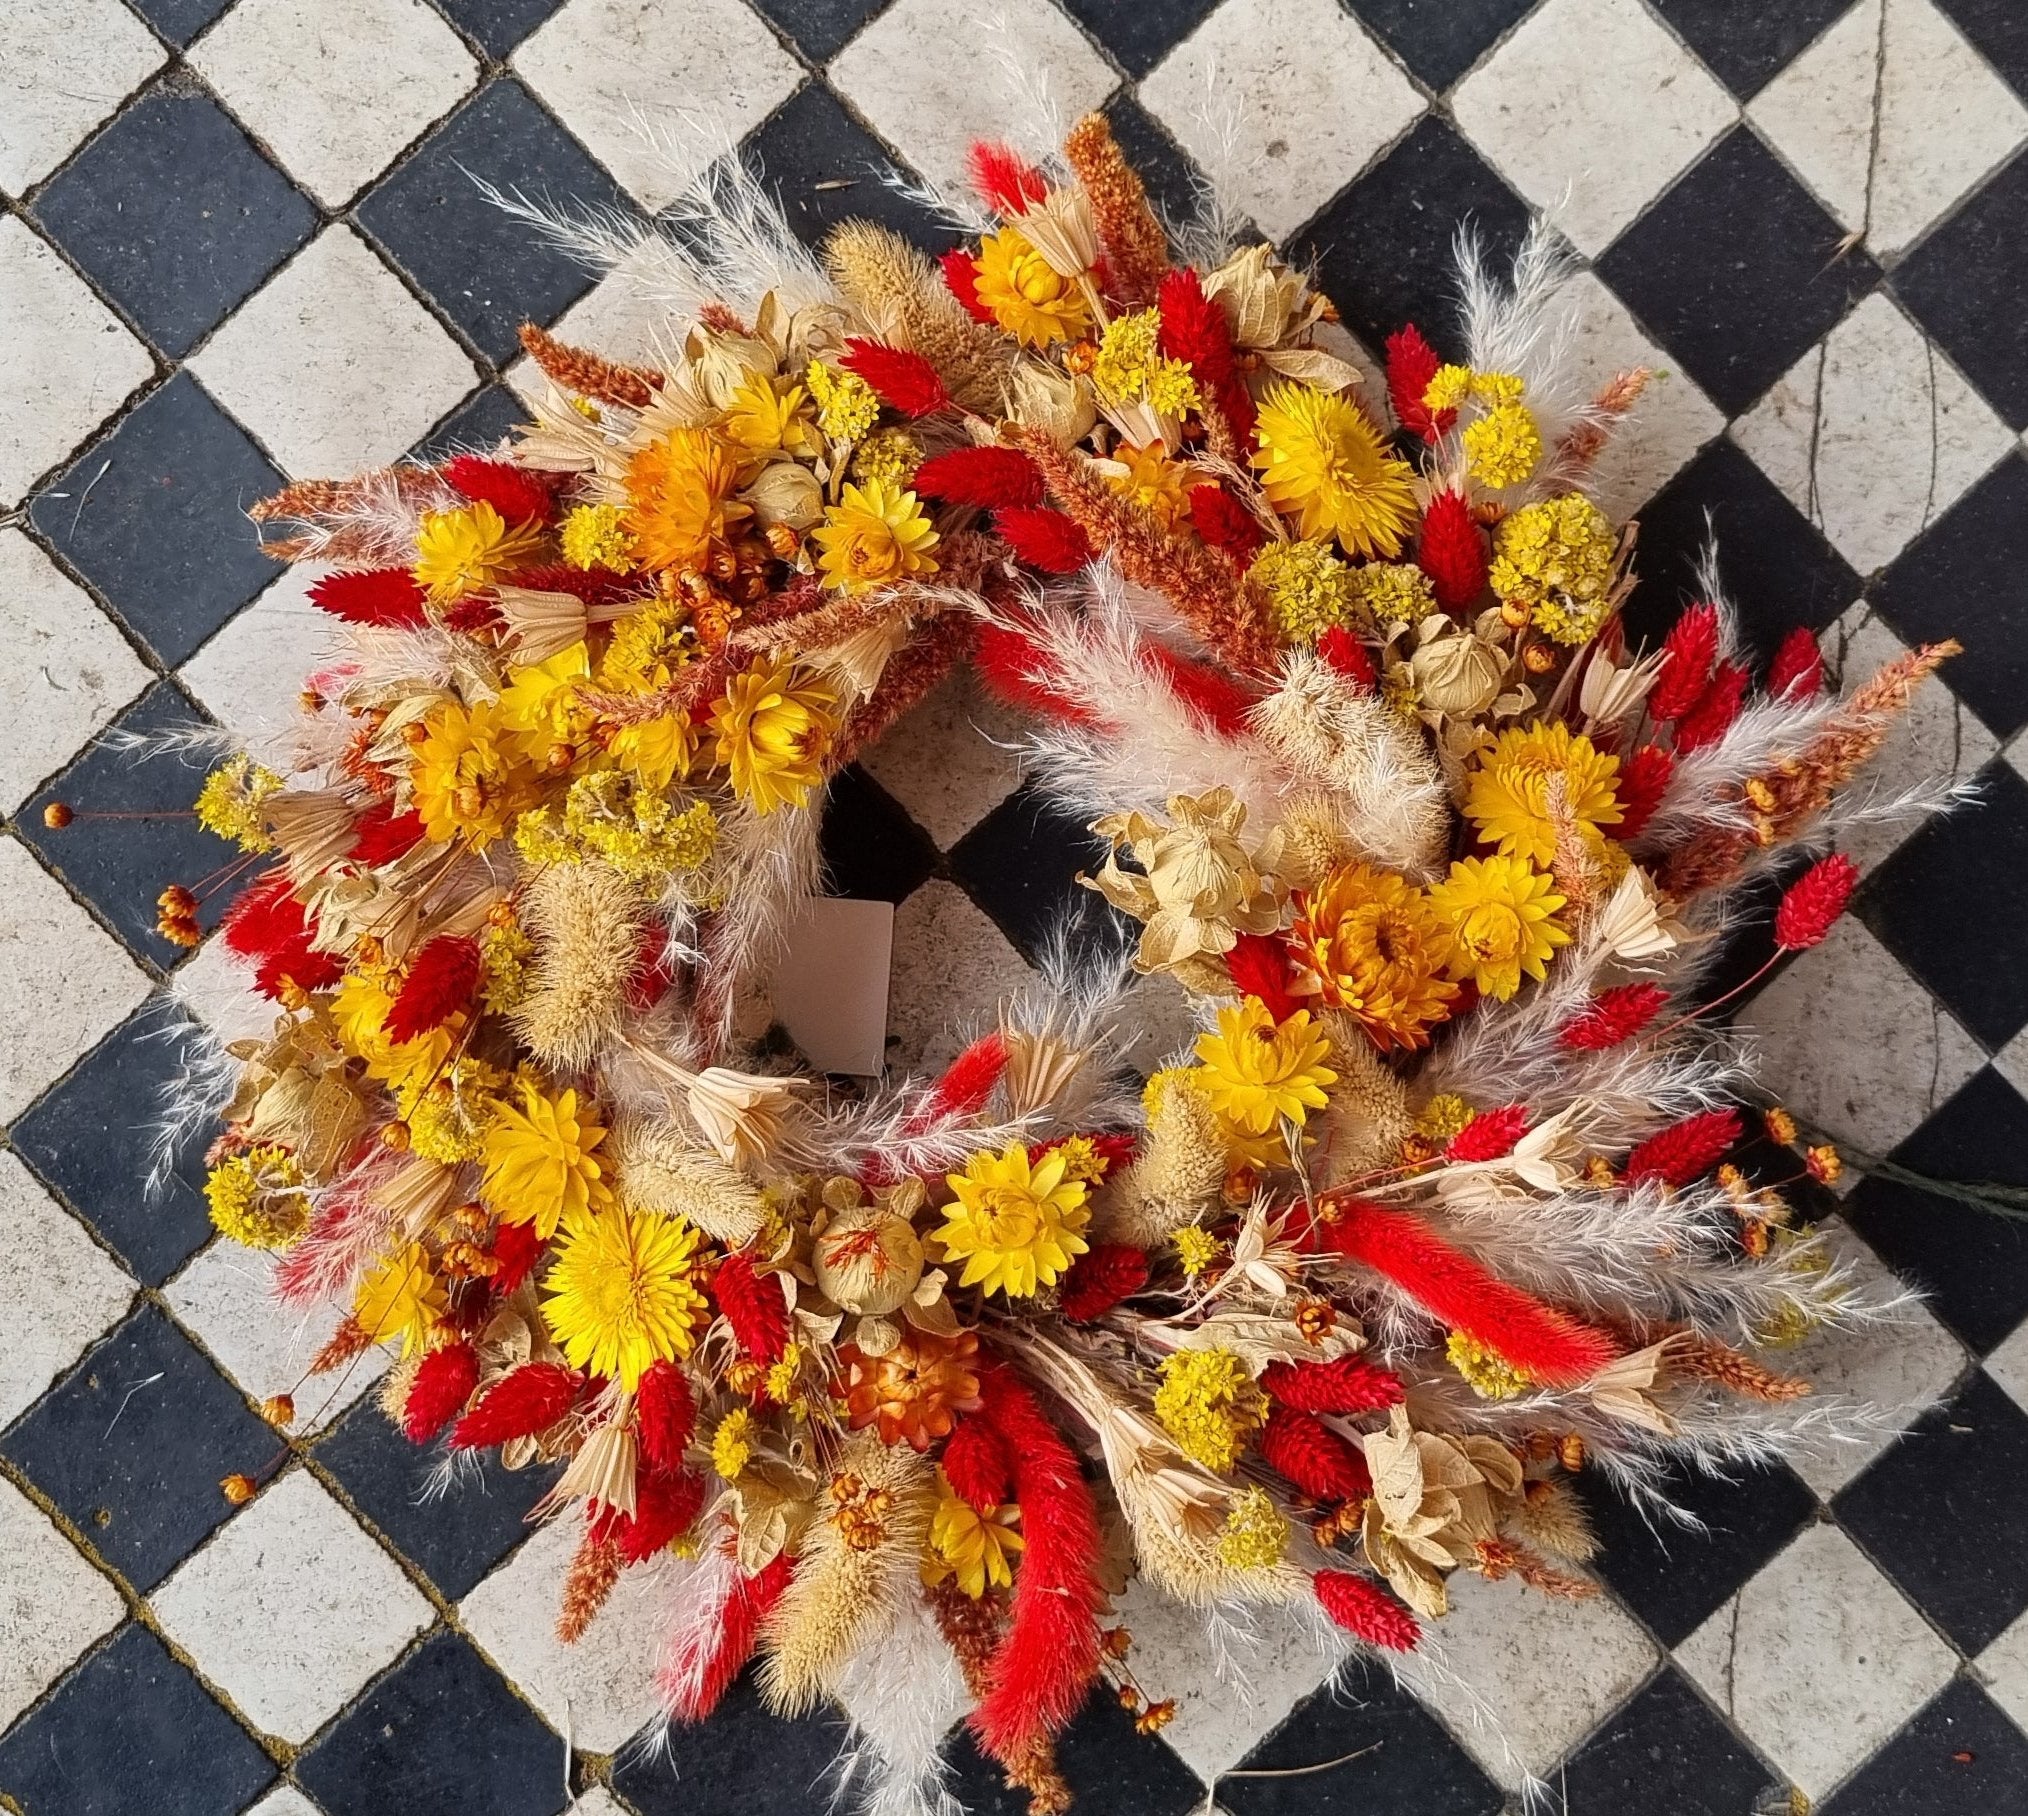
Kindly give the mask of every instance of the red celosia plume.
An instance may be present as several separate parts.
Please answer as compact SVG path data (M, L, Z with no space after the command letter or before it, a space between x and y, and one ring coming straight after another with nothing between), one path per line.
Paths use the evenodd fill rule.
M1737 719L1743 705L1748 678L1745 665L1721 660L1714 668L1708 685L1694 706L1677 721L1675 743L1678 752L1690 752L1718 742Z
M279 1001L287 984L308 992L333 987L343 974L341 958L315 950L303 905L295 898L287 871L278 867L264 874L232 903L221 925L227 949L252 964L256 989L268 998Z
M1445 489L1434 494L1425 510L1416 552L1416 562L1430 581L1438 603L1448 611L1460 611L1474 603L1484 591L1489 568L1485 536L1473 519L1464 495Z
M1277 1362L1269 1364L1261 1378L1261 1387L1276 1402L1302 1411L1351 1415L1383 1410L1402 1401L1406 1394L1401 1382L1391 1372L1358 1356L1347 1355L1325 1362Z
M1198 273L1191 267L1178 265L1162 276L1156 300L1160 313L1159 346L1162 355L1188 364L1201 389L1209 393L1237 436L1243 440L1252 434L1256 415L1252 398L1239 369L1228 323L1222 305L1205 295Z
M960 1418L942 1452L940 1465L954 1492L977 1510L987 1513L1006 1501L1013 1479L1012 1463L1005 1446L993 1427L982 1417L974 1415Z
M1584 1010L1567 1022L1559 1033L1559 1042L1566 1048L1579 1051L1606 1051L1623 1043L1644 1029L1668 1000L1668 990L1654 983L1632 983L1609 988L1595 996Z
M884 403L911 417L922 417L950 407L952 401L935 367L922 354L862 337L848 338L840 363L867 383Z
M1088 1323L1100 1318L1144 1287L1150 1270L1145 1252L1126 1244L1098 1243L1077 1259L1066 1276L1060 1298L1061 1313L1073 1322Z
M419 1364L401 1413L403 1433L415 1444L427 1443L463 1410L478 1381L479 1363L475 1348L468 1342L455 1342L430 1351Z
M476 1405L457 1422L450 1440L453 1450L485 1448L537 1434L564 1416L573 1405L582 1377L561 1363L529 1362L512 1369L486 1390Z
M1699 1112L1647 1138L1629 1153L1623 1180L1630 1186L1656 1180L1672 1186L1685 1186L1712 1168L1741 1136L1741 1118L1736 1110L1728 1108Z
M1419 1644L1420 1630L1412 1612L1373 1581L1354 1572L1318 1571L1311 1581L1318 1602L1335 1624L1367 1644L1391 1650L1410 1651Z
M426 623L425 592L405 568L386 568L371 570L329 573L316 580L308 590L312 604L345 622L386 628L416 628Z
M1218 484L1206 483L1189 488L1191 524L1206 543L1228 554L1242 567L1249 565L1266 540L1266 532L1252 514Z
M1478 1113L1446 1146L1445 1159L1460 1162L1487 1161L1510 1154L1528 1126L1528 1111L1525 1105L1516 1104Z
M1240 933L1225 959L1228 974L1239 994L1258 997L1277 1022L1283 1021L1300 1006L1289 990L1288 948L1283 940L1270 935Z
M496 1231L490 1253L499 1268L487 1281L496 1298L504 1299L512 1294L532 1272L542 1250L541 1238L534 1224L502 1223Z
M1808 869L1784 892L1775 917L1775 937L1778 948L1790 952L1806 950L1821 943L1844 910L1860 878L1857 866L1842 854L1830 855Z
M424 829L420 816L412 810L398 815L393 813L391 804L375 801L366 808L355 823L355 841L348 855L358 863L373 866L391 862L408 853L423 837Z
M441 469L443 477L466 499L490 503L509 524L529 520L546 521L554 503L554 492L542 475L512 464L469 454L456 455Z
M724 1257L714 1272L710 1288L743 1356L768 1365L778 1361L786 1349L789 1333L788 1311L776 1276L758 1274L746 1252L735 1250Z
M609 604L632 598L649 598L640 574L625 574L603 567L578 568L565 563L551 563L519 572L515 584L534 590L569 593L589 605Z
M1371 1492L1371 1479L1363 1457L1315 1415L1283 1405L1274 1406L1260 1434L1259 1447L1263 1460L1302 1493L1316 1500L1332 1502L1358 1501Z
M477 940L454 936L440 936L427 942L411 963L382 1024L390 1041L406 1042L443 1025L451 1016L469 1005L480 978L482 959Z
M669 1473L679 1470L695 1427L694 1398L683 1370L666 1358L658 1358L642 1373L637 1390L638 1439L641 1457L653 1468Z
M1076 572L1093 559L1093 552L1085 531L1069 515L1049 507L1004 507L994 513L994 526L1018 559L1045 572L1064 574Z
M1768 675L1768 692L1776 698L1799 702L1813 698L1821 692L1824 679L1822 656L1816 637L1806 626L1797 626L1787 634L1775 652Z
M1432 445L1456 422L1456 409L1432 413L1423 401L1428 387L1443 362L1415 325L1409 323L1388 337L1385 344L1387 381L1393 410L1402 426Z
M1002 216L1019 215L1048 195L1044 177L1011 147L998 141L974 140L967 150L967 171L975 192L986 206Z
M1249 729L1251 712L1259 697L1233 681L1224 671L1179 655L1151 638L1140 646L1144 662L1160 676L1168 688L1213 729L1232 737L1244 736Z
M1650 744L1638 747L1623 761L1615 787L1622 814L1621 821L1611 829L1621 841L1631 840L1643 830L1660 804L1674 771L1674 756L1660 745Z
M936 1081L909 1122L913 1129L927 1128L947 1118L976 1115L985 1105L1007 1069L1009 1056L1004 1035L996 1029L974 1041L961 1051Z
M1018 449L994 446L963 446L928 458L916 471L912 485L920 496L984 508L1041 506L1046 492L1042 476L1032 459Z
M703 1505L705 1482L694 1472L670 1473L644 1469L636 1473L634 1510L631 1515L593 1500L588 1502L591 1536L595 1544L612 1538L626 1564L639 1564L656 1556L691 1527Z
M1363 690L1370 690L1377 686L1378 676L1372 657L1355 633L1344 625L1329 626L1318 638L1315 647L1318 654L1331 669Z
M1662 645L1666 656L1648 700L1650 715L1661 721L1675 721L1691 711L1705 692L1719 648L1719 619L1716 605L1701 602L1686 609L1671 629Z
M991 325L994 321L991 311L979 302L976 292L978 266L975 260L961 249L955 247L941 255L939 263L946 286L972 319Z
M995 694L1014 706L1066 723L1090 725L1099 721L1081 705L1065 697L1051 684L1057 671L1045 652L1017 628L983 621L974 630L973 657L981 677Z

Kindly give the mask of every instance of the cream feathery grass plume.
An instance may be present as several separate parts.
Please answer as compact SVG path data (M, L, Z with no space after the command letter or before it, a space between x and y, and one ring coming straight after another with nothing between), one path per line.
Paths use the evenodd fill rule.
M582 1071L619 1032L626 1010L625 989L638 961L647 911L639 890L609 864L592 860L552 864L537 872L524 894L521 921L535 941L528 992L512 1016L518 1031L543 1062L567 1072Z

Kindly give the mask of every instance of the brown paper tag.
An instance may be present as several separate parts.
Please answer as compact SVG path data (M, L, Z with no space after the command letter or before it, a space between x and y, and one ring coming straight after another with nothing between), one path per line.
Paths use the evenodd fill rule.
M877 1076L884 1068L894 909L886 902L815 897L789 929L782 959L768 986L775 1014L815 1071L865 1077Z

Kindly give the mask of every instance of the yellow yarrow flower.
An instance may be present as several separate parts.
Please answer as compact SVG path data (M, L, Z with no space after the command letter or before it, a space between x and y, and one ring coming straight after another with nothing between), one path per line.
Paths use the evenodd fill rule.
M1504 603L1528 610L1536 627L1558 642L1573 645L1588 641L1598 631L1610 604L1617 540L1609 520L1590 499L1573 492L1508 514L1496 529L1488 582Z
M484 702L469 708L453 700L434 707L422 721L422 732L411 757L409 775L413 805L430 840L444 844L462 837L479 851L506 833L516 813L527 803L536 777L520 758L517 741L499 702Z
M1158 309L1150 308L1117 316L1103 331L1091 374L1093 385L1103 403L1114 406L1143 400L1159 413L1178 419L1201 404L1192 369L1183 361L1161 356L1159 349L1160 315Z
M1445 364L1440 366L1427 385L1422 400L1424 407L1434 415L1459 409L1471 394L1473 375L1470 367L1457 364Z
M613 1205L596 1213L567 1216L559 1250L543 1281L542 1315L569 1364L617 1382L623 1391L633 1392L652 1362L688 1356L705 1315L705 1298L697 1283L699 1232L682 1218Z
M1257 419L1257 448L1251 463L1261 470L1261 488L1280 514L1294 519L1302 537L1311 541L1335 536L1348 553L1391 558L1398 554L1418 515L1412 468L1387 452L1383 438L1367 416L1349 400L1300 384L1281 380L1263 397Z
M601 568L625 574L635 566L620 507L609 502L575 507L564 517L559 534L560 549L565 563L579 569Z
M1567 810L1579 825L1594 828L1618 823L1624 817L1613 788L1619 771L1618 758L1597 751L1588 739L1560 723L1544 723L1528 729L1510 728L1476 758L1468 774L1464 812L1483 838L1496 844L1502 854L1520 857L1539 867L1547 867L1554 857L1555 829L1548 802L1548 784L1552 778L1562 781Z
M752 1458L755 1422L749 1409L742 1407L729 1411L714 1430L710 1448L713 1469L721 1478L730 1481L738 1477Z
M838 502L828 507L823 522L811 533L820 551L818 564L827 585L852 593L936 571L937 564L930 552L941 541L916 495L874 479L862 485L847 483Z
M533 521L509 526L491 503L478 501L455 508L425 513L419 527L413 577L426 590L433 604L444 605L498 583L537 558L541 545L541 530Z
M1152 1406L1158 1420L1185 1454L1216 1474L1228 1474L1235 1468L1251 1434L1266 1420L1266 1400L1238 1355L1229 1349L1214 1348L1180 1350L1164 1359Z
M1088 1246L1084 1233L1091 1216L1085 1183L1069 1177L1068 1162L1059 1149L1032 1163L1026 1149L1016 1141L997 1154L988 1150L972 1154L964 1172L946 1175L956 1199L935 1235L951 1259L964 1263L958 1284L1013 1298L1031 1296L1043 1287L1053 1285Z
M1215 1111L1245 1133L1267 1135L1284 1119L1302 1125L1309 1110L1327 1107L1326 1086L1336 1082L1338 1074L1323 1064L1331 1052L1330 1038L1314 1025L1307 1010L1296 1011L1278 1025L1260 998L1248 995L1240 1004L1219 1009L1217 1031L1199 1034L1195 1044L1200 1079Z
M914 437L901 428L891 427L874 431L858 444L849 466L851 478L863 485L876 482L898 492L908 487L924 458L924 451Z
M1216 1236L1199 1225L1190 1223L1175 1231L1172 1240L1185 1277L1193 1280L1200 1276L1216 1258L1220 1245Z
M1555 948L1568 943L1570 935L1554 917L1565 902L1550 877L1535 870L1524 857L1496 856L1487 859L1467 858L1453 863L1445 880L1430 887L1429 898L1450 927L1453 940L1448 970L1454 979L1470 978L1483 994L1508 1001L1517 992L1523 975L1540 982Z
M1467 1126L1476 1113L1463 1096L1453 1093L1439 1093L1431 1098L1416 1116L1414 1126L1417 1133L1440 1145L1445 1144Z
M1471 476L1488 487L1501 488L1522 484L1536 468L1544 449L1535 419L1523 404L1506 402L1488 411L1464 427L1461 438Z
M422 1352L449 1305L444 1283L434 1273L426 1249L411 1240L387 1256L359 1281L354 1298L354 1317L371 1341L385 1341L400 1337L404 1358Z
M1030 347L1044 347L1059 341L1075 340L1090 329L1092 320L1087 300L1073 281L1058 274L1017 228L1006 227L982 240L976 266L975 297L1002 329Z
M259 811L264 800L284 787L284 778L242 754L210 773L195 802L195 814L200 824L214 835L234 843L246 854L262 854L276 849Z
M1511 1399L1526 1391L1532 1384L1530 1377L1494 1351L1462 1331L1453 1331L1447 1339L1446 1353L1453 1366L1480 1398L1491 1400Z
M829 685L785 658L757 660L753 667L732 679L714 714L718 761L727 767L734 792L757 813L765 815L784 805L801 807L823 776L823 761L839 728L838 697Z
M937 1478L940 1499L932 1516L924 1574L931 1583L950 1576L965 1595L976 1600L990 1587L1006 1587L1013 1582L1010 1558L1024 1549L1025 1541L1015 1527L1021 1513L1017 1504L1002 1504L983 1514L954 1492L941 1470Z
M595 1155L607 1132L591 1102L580 1108L576 1090L567 1089L552 1100L533 1081L522 1080L520 1105L501 1103L487 1133L481 1197L506 1223L533 1224L539 1236L547 1241L565 1217L582 1218L614 1203L606 1167Z
M1218 1542L1219 1560L1231 1569L1272 1569L1284 1559L1289 1539L1289 1526L1266 1490L1254 1484L1242 1490L1232 1502Z
M207 1174L204 1191L213 1225L229 1239L257 1249L280 1250L292 1243L308 1224L309 1204L300 1167L288 1149L275 1144L250 1147L218 1164Z
M1361 589L1355 571L1323 541L1296 540L1269 542L1251 564L1249 575L1265 597L1276 632L1285 643L1310 643L1330 627L1361 623Z
M1378 625L1400 622L1416 625L1439 609L1429 577L1416 565L1407 563L1373 562L1351 569L1357 603L1366 618Z
M857 442L871 431L878 418L880 400L869 384L854 372L814 359L805 370L805 382L818 407L818 423L826 435L840 442Z

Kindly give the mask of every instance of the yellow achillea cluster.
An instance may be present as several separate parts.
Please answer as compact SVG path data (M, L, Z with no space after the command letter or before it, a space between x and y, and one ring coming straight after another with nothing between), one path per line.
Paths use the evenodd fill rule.
M1451 934L1423 891L1394 873L1356 862L1336 867L1304 901L1292 937L1301 983L1355 1017L1380 1050L1412 1050L1428 1043L1430 1026L1449 1015L1458 987L1444 978L1450 953Z
M488 1014L503 1014L517 1006L527 991L527 965L533 954L533 942L509 913L502 918L489 923L481 937L481 1004Z
M1189 1224L1176 1231L1172 1238L1185 1277L1194 1280L1204 1272L1216 1258L1220 1245L1216 1237L1200 1225Z
M1219 1560L1232 1569L1270 1569L1282 1562L1289 1541L1289 1526L1265 1489L1252 1484L1235 1496L1218 1541Z
M560 550L566 564L581 569L603 568L619 572L629 572L634 564L620 506L609 503L576 506L565 515L559 531Z
M213 1225L228 1238L254 1248L273 1250L284 1248L300 1234L308 1222L309 1208L301 1170L290 1151L273 1144L250 1147L220 1162L208 1173L204 1188Z
M468 707L448 700L434 708L422 721L409 766L413 805L430 840L446 843L462 837L477 851L504 835L516 814L532 795L535 776L522 757L518 741L497 700Z
M1540 982L1553 951L1571 938L1554 914L1566 903L1549 876L1535 870L1524 857L1497 855L1486 859L1466 858L1453 863L1445 880L1430 887L1429 897L1450 928L1453 938L1449 973L1456 979L1470 978L1483 994L1503 1001L1513 997L1524 975Z
M540 549L540 529L532 523L509 526L493 505L480 501L451 509L424 513L418 529L414 579L426 590L432 603L445 605L499 582L534 560Z
M822 779L824 757L838 731L837 694L827 683L797 668L791 657L764 659L731 680L715 713L718 760L727 766L735 793L761 815L784 805L800 807Z
M1462 1331L1453 1331L1447 1339L1446 1354L1455 1369L1479 1397L1490 1400L1503 1400L1513 1398L1526 1391L1532 1383L1529 1377L1492 1350Z
M1055 1151L1064 1158L1067 1178L1094 1186L1103 1180L1108 1169L1108 1162L1088 1136L1077 1135L1064 1138L1055 1144Z
M1490 487L1502 488L1523 483L1535 469L1543 452L1539 428L1522 400L1525 387L1521 378L1511 373L1477 372L1460 365L1441 366L1426 388L1423 402L1433 412L1459 411L1468 401L1476 401L1484 408L1460 433L1471 476Z
M989 1150L972 1154L963 1173L946 1175L957 1200L946 1209L945 1221L935 1234L952 1260L963 1262L958 1284L1012 1297L1028 1297L1057 1281L1089 1246L1083 1233L1091 1217L1085 1183L1070 1177L1067 1159L1058 1149L1031 1163L1027 1150L1016 1141L997 1154Z
M1414 1125L1416 1133L1435 1143L1444 1144L1461 1132L1473 1120L1475 1113L1471 1105L1457 1093L1440 1093L1431 1097L1416 1116Z
M1191 368L1183 361L1162 356L1159 350L1160 314L1155 307L1121 314L1105 327L1090 375L1100 398L1110 406L1141 400L1161 414L1178 418L1201 405Z
M870 385L856 374L814 359L805 371L805 381L818 409L818 422L824 433L835 441L855 442L866 436L877 420L880 401Z
M237 844L247 854L263 854L276 848L260 814L261 803L285 785L283 777L242 754L210 773L194 804L198 822L214 835Z
M812 537L819 549L819 568L828 585L852 593L935 572L938 564L931 553L940 539L914 491L898 490L879 479L860 484L845 484L839 501L829 507Z
M1560 781L1566 811L1579 826L1596 828L1617 824L1623 817L1614 789L1619 769L1618 758L1597 751L1588 739L1559 722L1504 730L1491 748L1480 753L1468 775L1464 812L1482 838L1496 844L1502 854L1520 857L1539 867L1547 867L1554 857L1556 829L1549 796L1549 782Z
M635 1391L642 1375L656 1359L676 1361L690 1352L705 1314L706 1299L697 1284L699 1232L682 1219L615 1205L593 1214L574 1214L564 1220L562 1242L544 1280L543 1316L571 1365L616 1381L625 1392Z
M646 785L623 771L604 770L577 779L566 794L561 815L548 806L522 814L515 827L516 850L532 865L601 859L637 882L693 873L710 860L718 835L718 818L707 800L698 798L685 803Z
M1165 1358L1152 1404L1157 1418L1184 1453L1216 1474L1228 1474L1235 1468L1251 1434L1266 1420L1266 1400L1238 1355L1229 1349L1214 1347L1178 1351Z
M1417 516L1413 469L1389 453L1380 432L1354 403L1308 386L1282 380L1269 389L1259 407L1253 465L1261 471L1261 487L1278 512L1295 520L1301 537L1313 540L1335 536L1349 554L1397 556Z
M1058 341L1076 340L1093 325L1089 305L1074 281L1061 276L1017 228L1005 227L982 241L977 262L975 292L978 303L990 312L1000 327L1030 347L1042 348Z
M1336 1082L1338 1074L1323 1063L1331 1054L1331 1041L1301 1009L1278 1024L1259 997L1249 996L1236 1005L1219 1009L1217 1030L1198 1035L1195 1046L1201 1084L1215 1111L1237 1128L1254 1136L1269 1134L1284 1118L1301 1126L1309 1110L1327 1107L1326 1087Z
M407 1115L411 1152L446 1166L476 1160L484 1153L486 1131L499 1105L499 1094L507 1082L505 1073L482 1060L470 1057L458 1059L416 1099Z
M1489 582L1503 603L1528 611L1535 626L1559 643L1581 645L1596 634L1609 607L1617 542L1608 520L1592 501L1574 492L1530 506L1506 516L1496 530Z
M1399 621L1414 625L1439 609L1428 576L1417 566L1408 563L1370 562L1352 569L1355 601L1366 619L1378 626Z
M912 435L900 428L890 427L875 431L860 442L854 452L850 466L850 477L862 485L877 483L896 493L907 488L924 458L924 450Z
M595 1154L608 1133L591 1104L580 1106L576 1091L567 1089L553 1099L532 1082L522 1080L520 1105L501 1103L486 1136L481 1194L486 1204L508 1223L531 1223L546 1241L566 1216L580 1219L613 1203L606 1167Z
M1354 569L1320 541L1296 540L1270 542L1253 561L1248 574L1264 595L1277 633L1285 643L1310 643L1327 628L1360 621L1361 589Z

